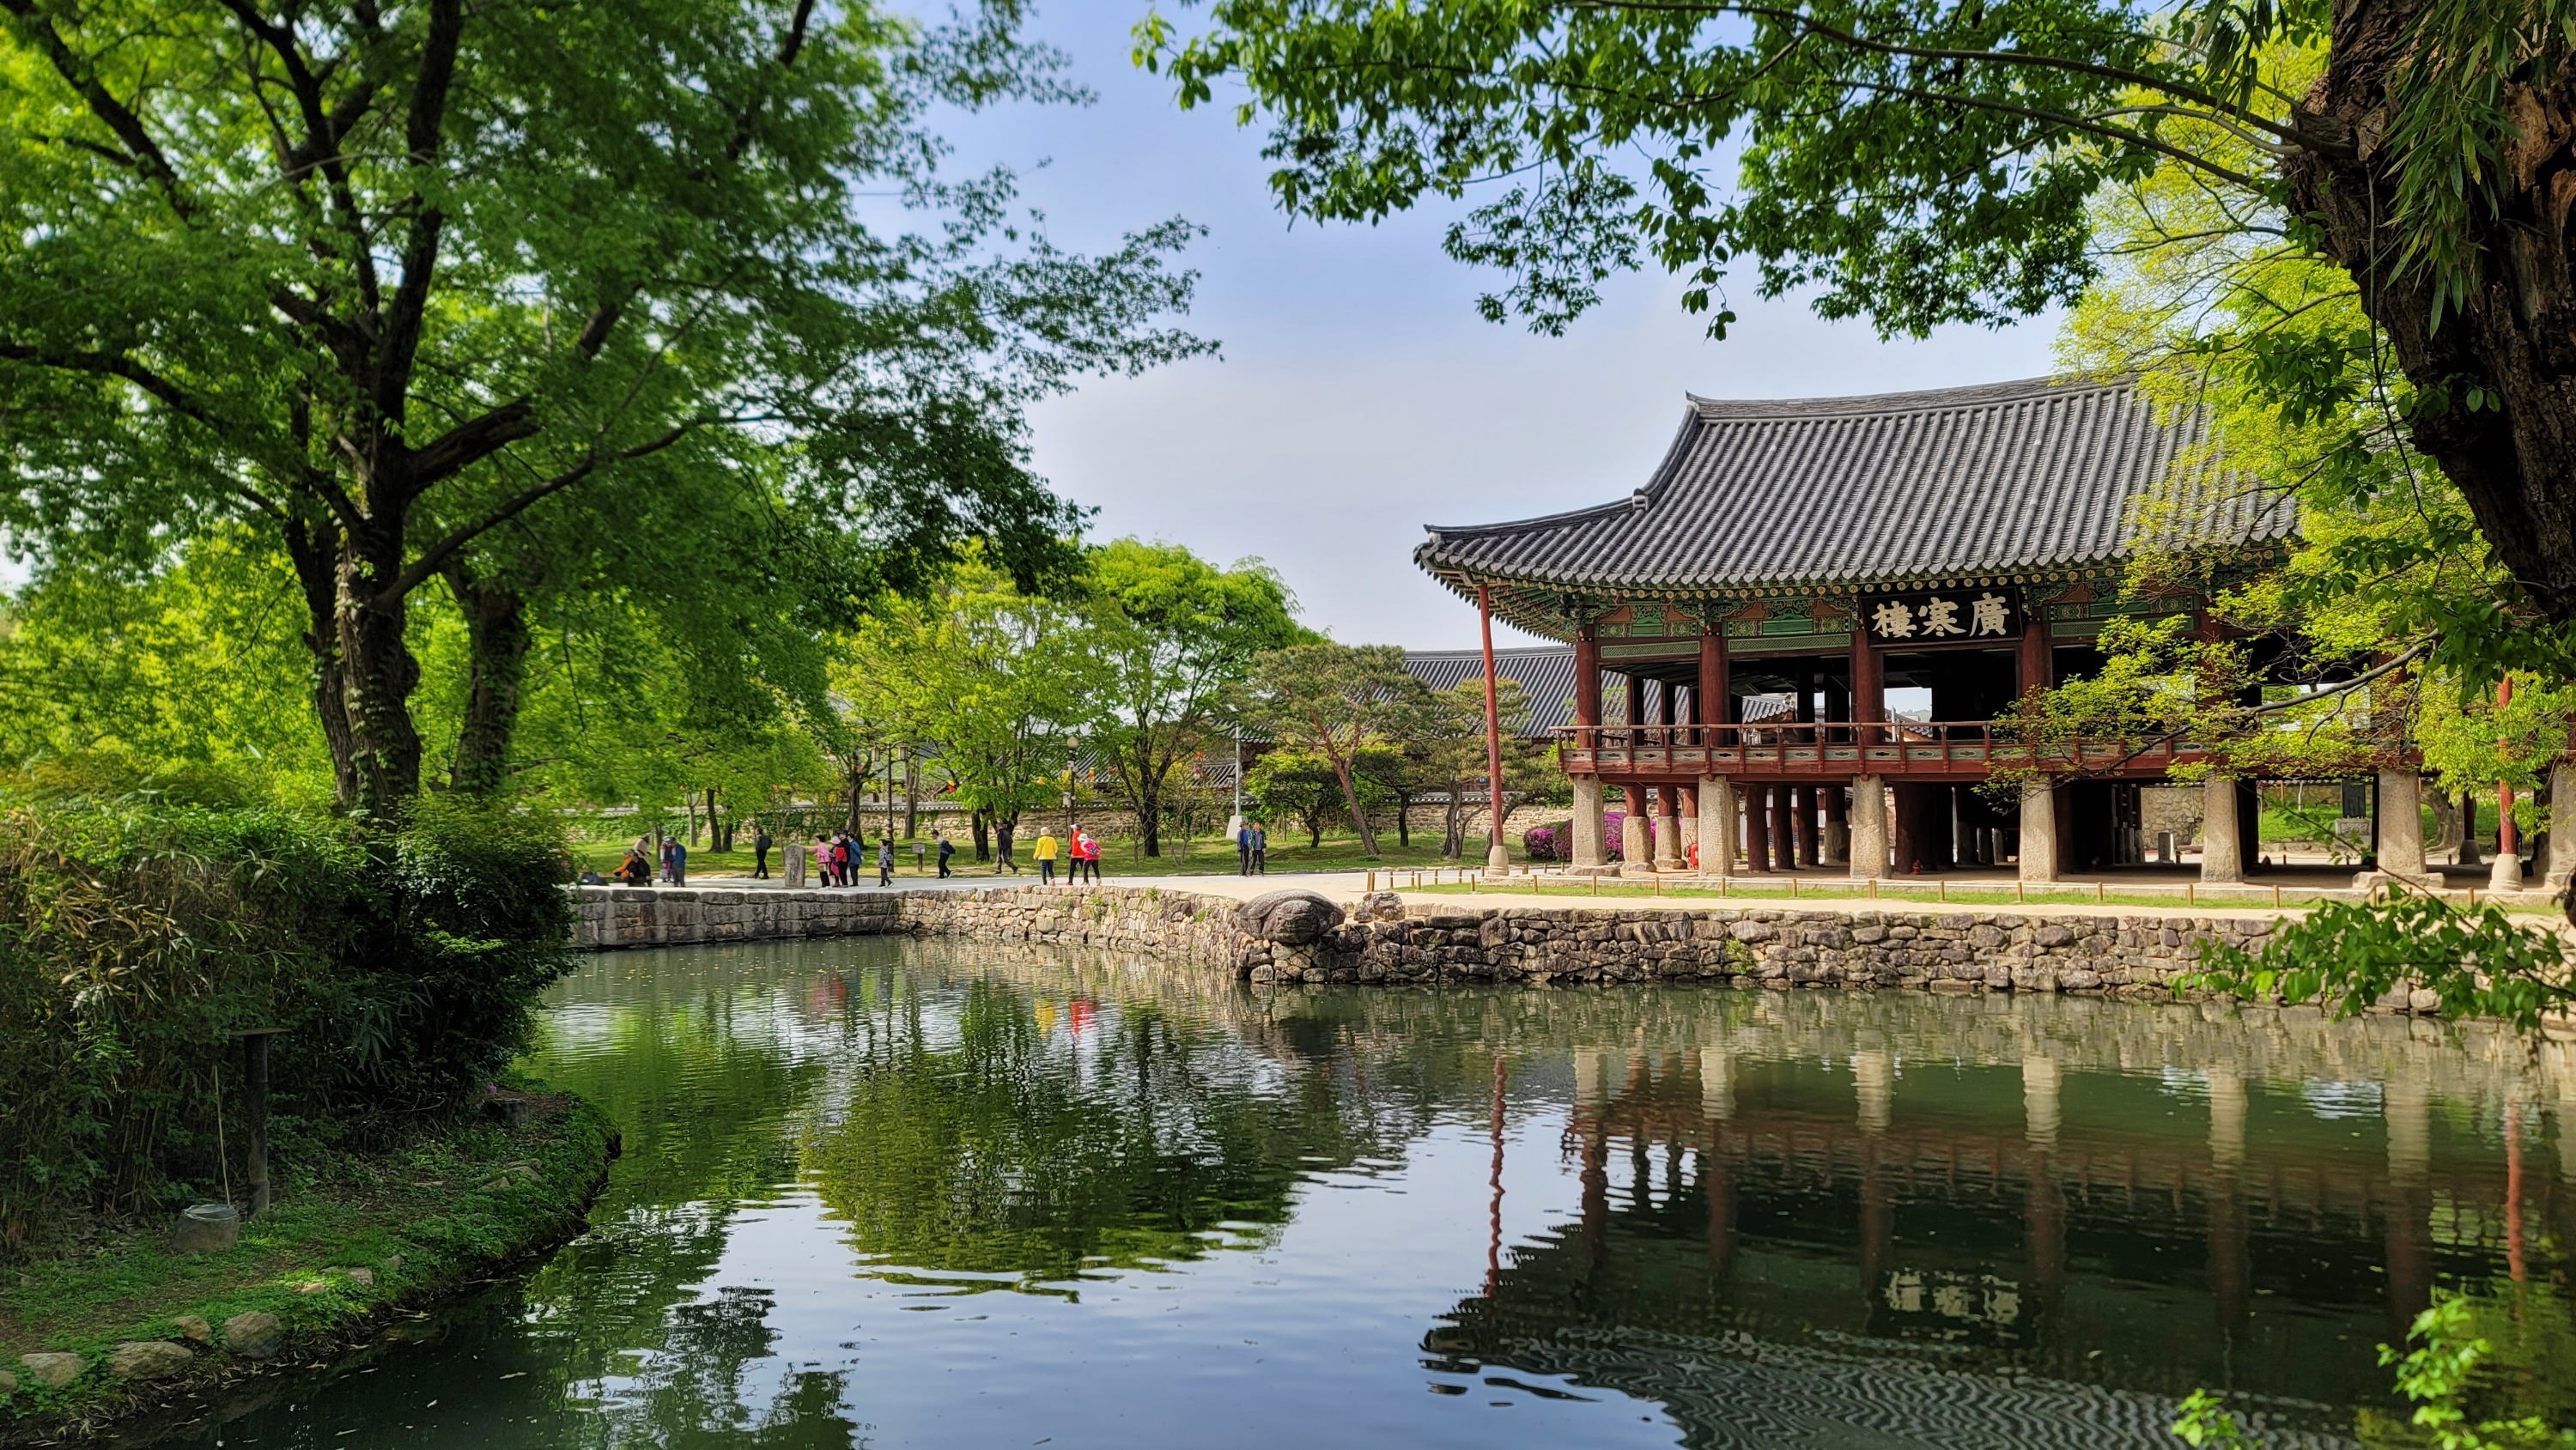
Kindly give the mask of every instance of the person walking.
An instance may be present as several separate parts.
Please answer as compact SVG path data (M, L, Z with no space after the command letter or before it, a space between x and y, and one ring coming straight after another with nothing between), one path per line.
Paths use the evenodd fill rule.
M1050 832L1042 828L1041 833L1033 848L1040 873L1042 886L1054 885L1055 866L1059 850L1059 842Z
M953 844L939 831L934 828L933 839L936 846L938 879L946 879L952 876L951 861L955 849Z
M752 879L769 879L770 875L767 864L767 857L774 843L764 827L755 822L752 844L755 852L755 869Z
M1239 820L1236 835L1238 852L1239 876L1251 876L1252 846L1252 828L1249 820Z
M1256 821L1251 828L1251 845L1252 875L1266 875L1266 828Z
M893 839L890 835L881 837L878 858L878 880L881 888L890 887L893 883L895 864Z
M1075 833L1075 852L1077 868L1084 880L1091 884L1099 884L1099 847L1097 838L1077 826Z
M996 824L996 860L994 874L998 875L1006 869L1016 876L1021 870L1013 854L1014 829L1010 822L1002 822Z

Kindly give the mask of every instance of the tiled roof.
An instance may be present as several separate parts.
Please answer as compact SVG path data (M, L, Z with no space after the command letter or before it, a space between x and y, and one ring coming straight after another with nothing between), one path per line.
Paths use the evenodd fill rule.
M1543 738L1555 729L1572 724L1571 699L1574 692L1574 651L1568 646L1496 649L1496 676L1519 681L1528 702L1528 719L1521 733L1524 738ZM1482 680L1482 652L1477 650L1406 652L1406 669L1433 690L1447 690L1466 680ZM1738 697L1738 719L1753 724L1793 712L1787 695L1754 695ZM1606 713L1615 720L1623 716L1626 675L1603 670L1602 685Z
M1722 591L1770 586L1893 583L2106 564L2151 547L2261 544L2289 537L2297 520L2288 501L2250 496L2213 466L2176 478L2175 458L2206 441L2205 420L2195 414L2165 423L2127 381L2036 379L1993 385L1844 399L1736 402L1692 397L1679 433L1650 482L1621 502L1505 524L1432 527L1415 560L1456 585L1475 578L1572 589ZM2170 484L2175 507L2139 509L2140 500Z
M1521 734L1526 738L1546 737L1552 730L1572 723L1570 701L1576 689L1572 647L1501 648L1495 651L1496 674L1520 682L1528 705L1528 718ZM1447 690L1466 680L1481 680L1483 671L1481 650L1407 651L1405 668L1432 690ZM1604 671L1602 677L1605 698L1624 687L1625 677Z

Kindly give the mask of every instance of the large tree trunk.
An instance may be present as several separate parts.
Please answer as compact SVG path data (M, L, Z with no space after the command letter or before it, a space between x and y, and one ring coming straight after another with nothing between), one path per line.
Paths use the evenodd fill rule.
M2325 250L2357 280L2364 309L2385 330L2406 377L2419 388L2444 392L2449 406L2424 409L2408 423L2412 440L2463 493L2487 542L2537 610L2555 623L2576 623L2576 275L2571 275L2566 224L2576 199L2576 110L2565 78L2546 89L2518 81L2507 88L2507 107L2518 133L2495 180L2500 208L2470 204L2470 249L2480 272L2475 284L2436 318L2436 278L2416 261L2395 225L2395 178L2380 143L2389 123L2388 89L2424 0L2342 0L2335 6L2328 70L2296 108L2299 125L2347 151L2337 156L2301 151L2283 163L2297 209L2322 221ZM2473 412L2465 394L2473 386L2497 400Z
M405 638L406 598L389 593L384 586L399 574L402 565L400 535L378 529L363 551L345 544L339 562L335 614L355 778L353 809L381 818L397 812L418 793L422 755L421 742L407 706L421 674Z
M345 672L339 650L337 622L337 568L327 537L296 519L286 525L286 546L307 606L307 627L303 636L312 660L311 690L334 771L336 805L343 811L354 808L358 789L352 733L348 713Z
M521 708L531 633L525 619L524 599L514 585L504 579L476 580L462 564L442 571L466 624L468 651L468 690L450 775L450 786L458 792L487 798L499 795L508 784L511 747Z

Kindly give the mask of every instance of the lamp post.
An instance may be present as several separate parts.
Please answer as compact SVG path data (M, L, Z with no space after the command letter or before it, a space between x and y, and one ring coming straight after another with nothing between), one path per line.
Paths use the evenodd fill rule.
M1067 817L1067 838L1069 842L1075 829L1074 809L1075 797L1076 764L1079 735L1069 733L1066 740L1067 756L1067 771L1063 802Z

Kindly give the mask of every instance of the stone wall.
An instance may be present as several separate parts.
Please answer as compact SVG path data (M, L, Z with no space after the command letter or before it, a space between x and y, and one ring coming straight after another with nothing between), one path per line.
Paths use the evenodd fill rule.
M1760 907L1678 910L1530 907L1473 910L1405 904L1390 892L1371 897L1322 940L1295 945L1266 941L1242 928L1234 901L1154 888L1052 889L1033 886L950 892L904 892L581 888L580 946L589 949L903 932L966 939L1117 948L1170 957L1258 983L1628 982L1745 978L1756 984L2098 993L2164 1000L2177 976L2195 969L2198 942L2213 938L2257 947L2274 922L2190 916L1806 910Z

